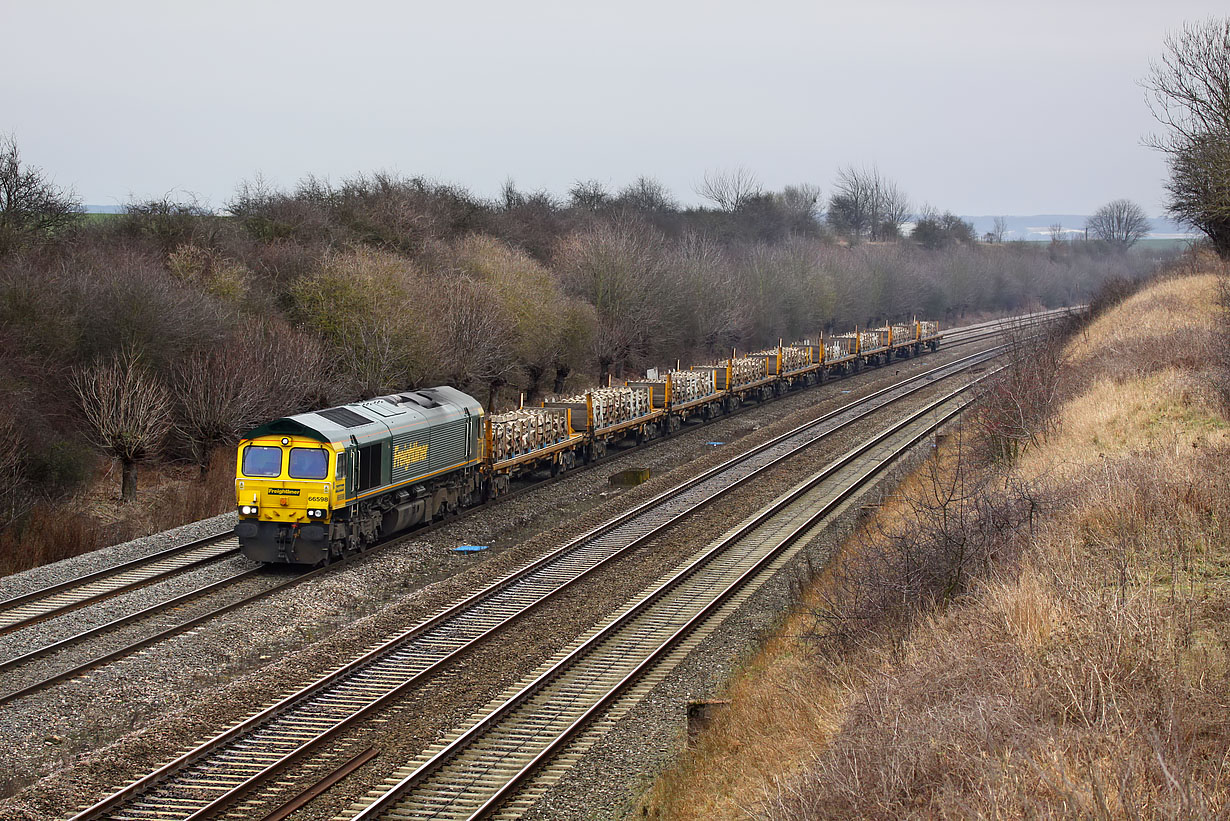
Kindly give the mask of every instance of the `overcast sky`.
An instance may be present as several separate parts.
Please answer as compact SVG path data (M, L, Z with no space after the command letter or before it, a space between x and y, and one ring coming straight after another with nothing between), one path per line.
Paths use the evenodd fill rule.
M658 178L687 203L706 170L746 167L770 187L811 181L827 192L840 165L876 165L918 202L965 214L1088 213L1109 199L1129 196L1155 215L1163 210L1164 163L1140 141L1155 128L1137 82L1160 53L1164 34L1185 22L1226 12L1224 1L1002 2L850 0L843 2L545 2L171 2L0 0L0 131L14 134L25 158L95 205L190 192L222 208L240 181L257 175L287 188L308 173L333 179L378 169L431 177L493 196L508 177L523 188L565 193L575 180L595 178L618 188L641 174Z

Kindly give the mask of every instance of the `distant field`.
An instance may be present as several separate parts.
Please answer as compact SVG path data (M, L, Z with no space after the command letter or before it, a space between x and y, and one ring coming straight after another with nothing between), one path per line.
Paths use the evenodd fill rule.
M124 216L122 213L82 213L82 221L87 224L94 224L103 223Z
M1139 241L1135 247L1144 250L1158 251L1181 250L1191 246L1199 238L1147 238Z

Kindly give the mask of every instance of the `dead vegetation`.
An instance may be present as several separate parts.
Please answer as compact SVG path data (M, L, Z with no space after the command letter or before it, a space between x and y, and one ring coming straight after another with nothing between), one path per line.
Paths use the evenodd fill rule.
M1053 354L1063 363L1054 381L1017 374L987 394L998 403L1028 395L1054 396L1045 418L1007 450L985 426L985 410L918 472L815 582L800 609L730 687L731 707L645 798L644 813L663 818L879 818L928 817L1203 818L1229 813L1230 679L1230 443L1224 388L1230 332L1219 297L1221 266L1205 257L1196 269L1114 296L1106 310Z

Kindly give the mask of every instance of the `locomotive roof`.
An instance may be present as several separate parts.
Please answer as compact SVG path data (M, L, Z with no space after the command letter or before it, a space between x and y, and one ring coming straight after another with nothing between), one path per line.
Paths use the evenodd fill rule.
M481 403L466 394L447 385L433 388L421 389L276 419L250 431L241 438L246 440L264 436L299 436L338 446L349 444L352 439L359 444L387 438L390 434L407 433L423 427L463 418L483 415Z

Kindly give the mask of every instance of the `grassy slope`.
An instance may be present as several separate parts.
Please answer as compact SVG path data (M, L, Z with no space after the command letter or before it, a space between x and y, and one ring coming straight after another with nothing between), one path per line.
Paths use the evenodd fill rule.
M1058 427L1042 448L1027 452L1017 469L1061 499L1035 526L1020 560L983 579L957 605L927 614L904 637L870 643L837 659L822 657L803 636L812 622L804 605L729 687L732 706L645 798L647 814L669 818L806 817L1116 817L1224 814L1230 806L1230 427L1212 389L1217 277L1205 274L1162 281L1102 316L1068 346ZM821 577L809 595L817 601L831 581ZM925 474L912 478L914 493L930 480Z

